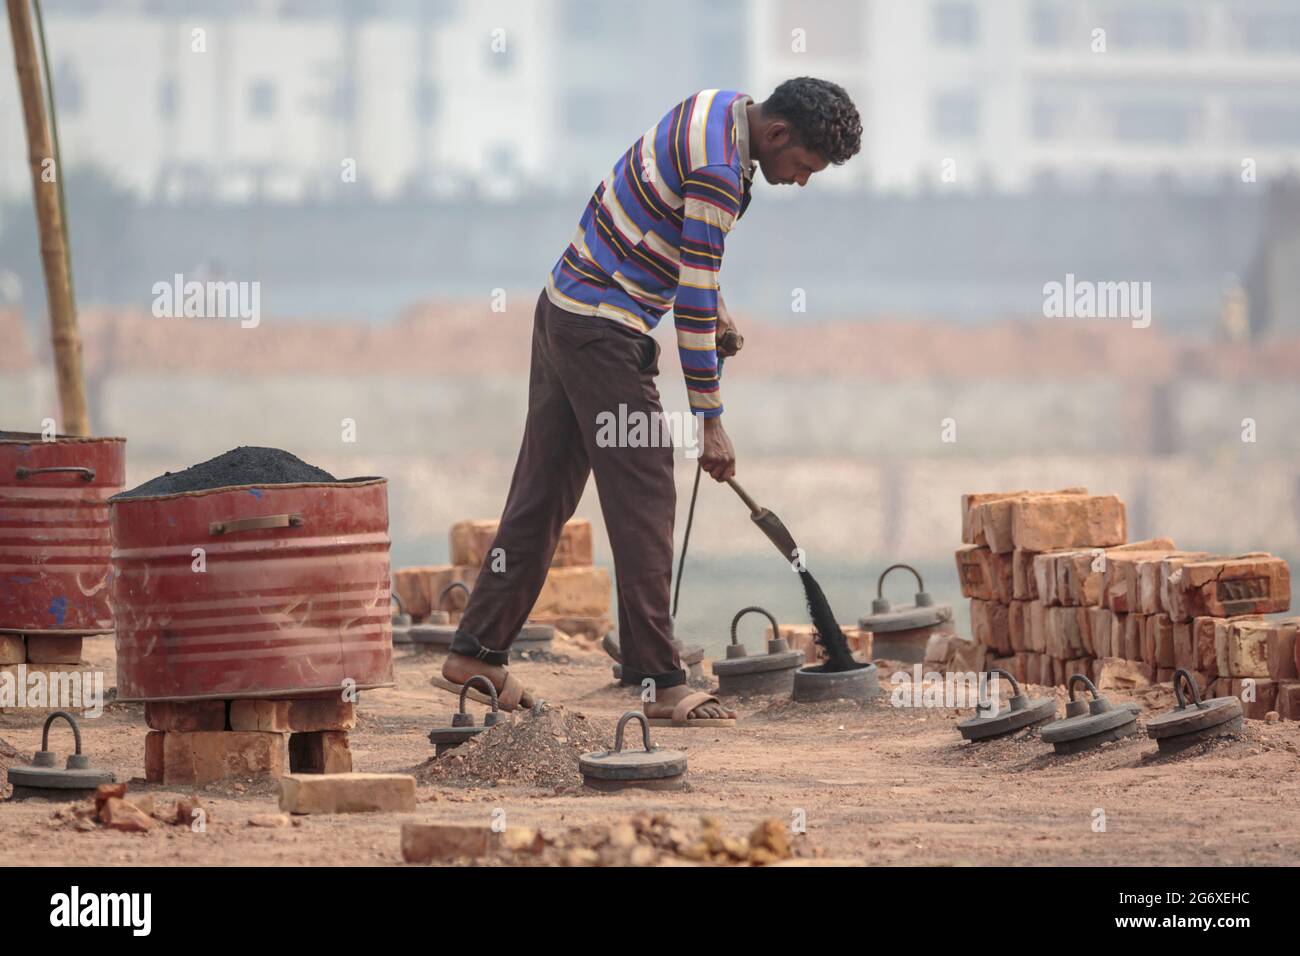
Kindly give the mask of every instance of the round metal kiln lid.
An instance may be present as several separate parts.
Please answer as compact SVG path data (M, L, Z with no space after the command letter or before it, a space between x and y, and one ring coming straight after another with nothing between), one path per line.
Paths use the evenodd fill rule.
M872 603L872 613L859 619L860 628L883 633L916 629L934 626L952 620L953 614L951 606L934 604L932 596L925 591L921 575L910 565L899 563L886 568L878 580L877 596ZM886 576L891 572L899 569L910 571L917 580L917 591L914 604L895 608L883 594L883 586Z
M1243 716L1243 709L1240 699L1234 696L1219 697L1201 700L1194 677L1187 669L1178 668L1173 681L1177 704L1176 708L1147 720L1146 727L1148 735L1155 739L1175 737L1187 734L1194 734L1227 724ZM1191 691L1191 701L1185 698L1183 692L1184 681Z
M659 749L651 744L648 719L639 711L629 711L622 716L617 725L614 750L583 753L580 758L580 769L585 778L610 781L639 781L660 780L682 776L687 770L687 754L681 751ZM623 751L624 729L629 720L637 720L641 725L644 749L640 751Z
M748 606L738 611L731 622L730 631L731 642L726 648L726 659L713 662L712 666L715 676L735 676L797 668L805 661L805 653L800 650L791 650L786 639L780 636L780 627L774 616L767 610L758 606ZM770 623L773 637L767 640L767 653L750 656L745 646L738 640L738 624L744 616L752 613L764 615Z

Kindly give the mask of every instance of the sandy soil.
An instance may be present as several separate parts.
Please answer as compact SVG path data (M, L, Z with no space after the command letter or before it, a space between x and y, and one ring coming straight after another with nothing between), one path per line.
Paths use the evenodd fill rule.
M292 827L250 827L250 817L278 812L275 784L223 785L199 791L212 813L205 833L164 825L142 834L79 830L54 816L52 805L31 801L0 804L0 864L311 865L400 864L399 824L406 820L488 824L499 808L512 826L532 826L553 832L641 811L662 812L690 826L702 815L717 817L725 831L743 835L766 816L788 821L801 809L808 820L803 852L876 864L1143 864L1293 864L1300 859L1300 817L1284 809L1300 806L1300 724L1249 722L1241 736L1207 743L1175 758L1157 758L1155 743L1140 735L1079 756L1057 758L1033 732L977 746L963 742L953 726L963 712L893 708L887 697L863 708L845 703L810 705L767 699L744 701L736 729L660 729L655 743L690 751L689 789L681 792L594 794L575 785L471 784L423 772L417 813L298 817ZM396 688L364 693L351 743L357 771L413 771L433 754L425 734L436 724L446 724L455 700L428 684L442 657L399 648L395 654ZM523 662L514 669L547 700L585 714L591 726L612 737L613 721L637 702L633 692L613 684L607 659L597 651L566 647L560 660ZM111 704L86 730L86 749L94 759L161 803L185 793L173 787L147 786L142 781L145 726L140 705ZM0 736L27 759L39 743L40 717L0 715ZM1140 700L1148 717L1172 705L1167 690L1154 689L1136 697L1112 692L1112 700ZM113 674L111 638L87 641L87 658ZM1094 832L1097 809L1105 812L1105 832Z

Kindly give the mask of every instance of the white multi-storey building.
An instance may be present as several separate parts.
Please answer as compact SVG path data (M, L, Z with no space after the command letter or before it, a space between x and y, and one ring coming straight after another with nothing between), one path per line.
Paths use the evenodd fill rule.
M811 0L755 0L750 9L753 87L763 90L786 76L815 71L841 82L854 93L864 116L864 161L851 179L883 188L920 188L991 184L1004 189L1023 189L1040 179L1167 178L1190 181L1239 175L1246 160L1261 180L1300 168L1300 5L1286 0Z
M787 76L818 74L844 83L862 108L865 156L826 177L829 187L845 189L1028 188L1038 181L1171 178L1191 182L1240 175L1244 165L1263 181L1300 167L1300 4L1287 0L663 0L650 4L597 0L44 0L65 163L93 163L144 196L311 198L349 189L383 198L422 193L510 198L535 187L589 185L616 153L675 100L702 86L740 86L761 96ZM11 196L26 189L24 146L8 36L0 46L0 190Z

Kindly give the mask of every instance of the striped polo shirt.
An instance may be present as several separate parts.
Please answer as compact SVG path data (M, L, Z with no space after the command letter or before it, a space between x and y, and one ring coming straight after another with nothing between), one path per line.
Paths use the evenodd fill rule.
M578 229L547 280L549 301L565 311L616 321L643 333L652 330L666 311L672 307L680 357L692 410L710 418L722 413L715 339L719 289L718 276L727 232L747 207L753 170L745 108L752 99L736 91L702 90L675 107L625 152L596 189L581 218Z

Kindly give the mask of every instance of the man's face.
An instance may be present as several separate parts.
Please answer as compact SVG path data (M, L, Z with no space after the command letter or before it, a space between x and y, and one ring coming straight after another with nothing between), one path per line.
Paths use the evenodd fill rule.
M763 175L767 182L774 185L805 185L812 174L822 171L829 165L825 158L801 145L788 126L783 121L776 121L766 131L756 157Z

